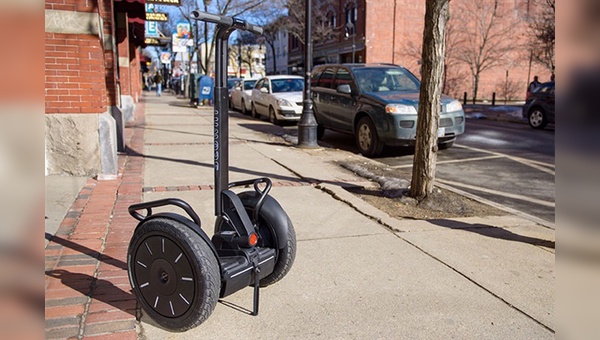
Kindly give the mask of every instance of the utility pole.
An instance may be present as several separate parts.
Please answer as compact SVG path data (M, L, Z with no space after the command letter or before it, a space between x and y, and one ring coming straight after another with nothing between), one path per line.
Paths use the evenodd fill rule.
M305 83L304 87L303 102L303 109L301 118L298 124L298 146L301 148L318 148L317 139L317 124L312 107L313 103L312 104L310 85L310 73L312 69L312 38L311 34L312 26L312 11L311 0L305 0L305 38L304 71L305 72L304 79Z

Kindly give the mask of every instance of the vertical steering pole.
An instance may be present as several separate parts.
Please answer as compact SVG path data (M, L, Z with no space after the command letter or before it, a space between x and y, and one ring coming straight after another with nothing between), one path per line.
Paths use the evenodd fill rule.
M234 30L239 29L251 32L259 35L263 33L262 27L256 26L236 18L228 17L197 11L192 11L191 17L195 19L217 24L216 35L215 65L214 114L214 147L215 191L215 215L218 217L222 216L222 200L221 193L228 188L229 182L228 174L229 170L229 153L228 140L229 136L228 125L228 116L229 100L227 88L228 48L228 41L229 37Z
M228 140L229 136L228 123L228 114L229 100L226 80L228 61L227 55L228 47L228 39L230 34L236 29L222 25L218 25L216 33L216 58L218 58L215 63L215 87L214 91L215 95L214 120L214 159L215 163L214 167L215 185L215 216L221 216L222 208L222 204L221 195L222 191L227 189L229 182L228 174L229 172L229 147Z

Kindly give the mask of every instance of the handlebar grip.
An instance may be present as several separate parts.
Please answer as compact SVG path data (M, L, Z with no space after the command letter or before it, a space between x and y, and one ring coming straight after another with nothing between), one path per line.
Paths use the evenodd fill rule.
M236 18L223 16L194 10L190 14L191 17L197 20L200 20L223 25L237 28L235 29L240 29L248 31L255 34L261 35L264 31L262 27L254 25L249 23L244 20Z
M217 24L223 24L229 26L233 25L233 18L229 17L222 16L194 10L190 14L192 18Z
M262 35L264 31L263 27L251 24L247 22L246 23L246 30L250 32L258 35Z

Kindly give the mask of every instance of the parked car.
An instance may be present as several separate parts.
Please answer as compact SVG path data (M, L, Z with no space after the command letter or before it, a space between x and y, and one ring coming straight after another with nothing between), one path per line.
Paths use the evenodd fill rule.
M420 86L420 81L407 69L398 65L386 64L328 64L315 67L311 74L311 84L314 114L318 124L317 137L323 139L325 128L354 135L358 149L364 156L375 157L382 152L384 145L395 146L405 146L414 145L416 136L417 114ZM441 99L441 108L438 132L438 148L445 149L451 147L458 135L464 133L465 127L464 111L459 101L444 95Z
M531 127L535 129L544 129L548 123L555 124L555 82L546 82L548 83L543 83L529 94L525 104L522 109L523 117L527 119Z
M251 105L251 97L252 91L258 79L242 79L235 84L234 88L231 93L230 104L231 108L235 110L239 110L245 115L250 113L252 108Z
M236 83L242 80L242 78L234 77L229 77L231 78L227 78L227 83L229 102L229 106L231 109L231 95Z
M267 76L257 81L251 95L252 107L252 115L257 118L261 116L266 116L273 124L278 124L284 121L291 121L295 122L299 121L302 112L302 108L304 81L303 77L292 75L274 75Z

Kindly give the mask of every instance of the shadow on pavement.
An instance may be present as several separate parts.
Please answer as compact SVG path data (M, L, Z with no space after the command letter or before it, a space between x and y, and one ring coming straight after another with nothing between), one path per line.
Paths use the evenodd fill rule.
M129 292L123 290L109 281L103 279L99 279L86 274L76 273L61 269L56 269L45 271L46 275L60 280L63 285L79 292L84 295L124 311L135 317L135 303L131 309L131 301L135 300L134 295ZM94 250L65 239L45 233L45 238L50 241L64 246L91 257L122 270L127 270L127 264L120 260L100 253Z
M516 234L504 228L481 224L471 224L458 221L442 219L433 219L427 221L436 225L452 229L458 229L476 233L484 236L511 241L526 243L536 246L546 247L551 249L555 249L555 242Z

